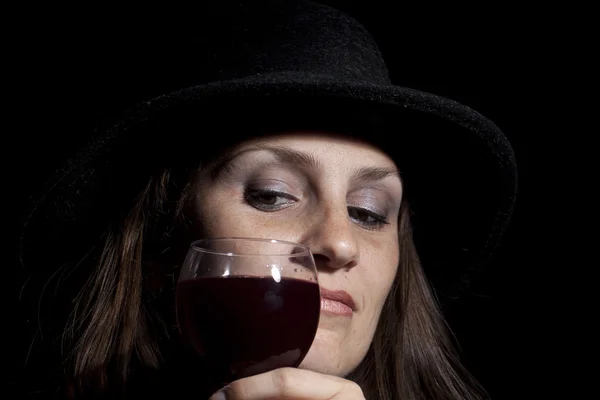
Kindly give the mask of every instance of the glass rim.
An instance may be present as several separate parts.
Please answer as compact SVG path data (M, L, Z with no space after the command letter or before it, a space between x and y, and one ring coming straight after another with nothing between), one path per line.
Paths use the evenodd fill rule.
M244 237L217 237L215 238L206 238L193 241L190 245L190 249L209 254L229 256L233 257L262 256L275 256L296 257L312 255L310 248L306 245L294 242L276 239ZM252 242L274 243L288 245L303 248L302 252L290 254L253 253L239 253L216 251L202 246L201 243L205 242L220 242L233 241L238 240Z

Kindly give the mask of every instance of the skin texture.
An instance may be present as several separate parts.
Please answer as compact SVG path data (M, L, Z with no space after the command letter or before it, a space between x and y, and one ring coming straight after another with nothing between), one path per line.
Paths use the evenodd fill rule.
M402 198L402 185L396 165L385 153L369 144L320 132L296 132L250 140L242 143L230 152L225 159L205 168L199 178L196 204L204 237L243 236L278 239L310 245L317 265L320 286L332 290L343 290L352 296L356 307L350 315L339 315L322 310L318 331L312 346L299 369L284 368L237 381L227 386L227 398L257 399L264 398L361 398L362 394L356 385L344 379L363 359L372 340L383 305L391 287L398 265L398 214Z

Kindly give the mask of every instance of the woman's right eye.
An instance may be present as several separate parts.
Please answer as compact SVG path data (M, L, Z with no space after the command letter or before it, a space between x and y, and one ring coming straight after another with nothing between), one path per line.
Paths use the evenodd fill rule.
M245 199L253 207L263 211L277 211L289 207L299 200L296 197L284 192L265 189L247 189L245 193Z

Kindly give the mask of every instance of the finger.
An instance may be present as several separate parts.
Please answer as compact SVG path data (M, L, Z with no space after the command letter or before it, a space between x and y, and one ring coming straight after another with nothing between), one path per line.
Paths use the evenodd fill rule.
M364 399L362 391L356 383L338 377L321 374L311 371L294 368L281 368L269 372L237 380L228 385L220 391L211 396L210 400L268 400L275 399L298 400L324 400L337 399L342 400Z

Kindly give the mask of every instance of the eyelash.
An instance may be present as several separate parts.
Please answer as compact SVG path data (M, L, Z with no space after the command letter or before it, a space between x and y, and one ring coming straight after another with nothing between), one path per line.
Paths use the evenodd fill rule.
M287 199L295 202L299 200L298 198L287 193L283 192L265 189L247 189L244 196L245 200L253 207L259 210L267 212L274 212L291 206L293 204L287 203L280 205L271 205L263 203L259 199L264 196L268 196ZM389 222L386 217L365 208L348 206L347 207L350 218L367 229L377 230L390 223ZM361 221L351 215L354 210L364 214L369 219L373 219L370 221Z
M349 214L353 220L357 220L351 216L351 211L358 211L364 213L368 218L372 218L372 221L367 222L363 221L358 221L359 224L368 229L374 229L372 230L380 229L386 225L390 223L385 216L381 215L370 210L365 208L348 206Z
M265 189L247 189L244 196L246 201L252 206L262 211L271 212L283 209L292 204L276 205L275 206L262 203L259 200L260 197L265 196L279 197L294 201L294 202L299 200L297 198L287 193L283 192Z

